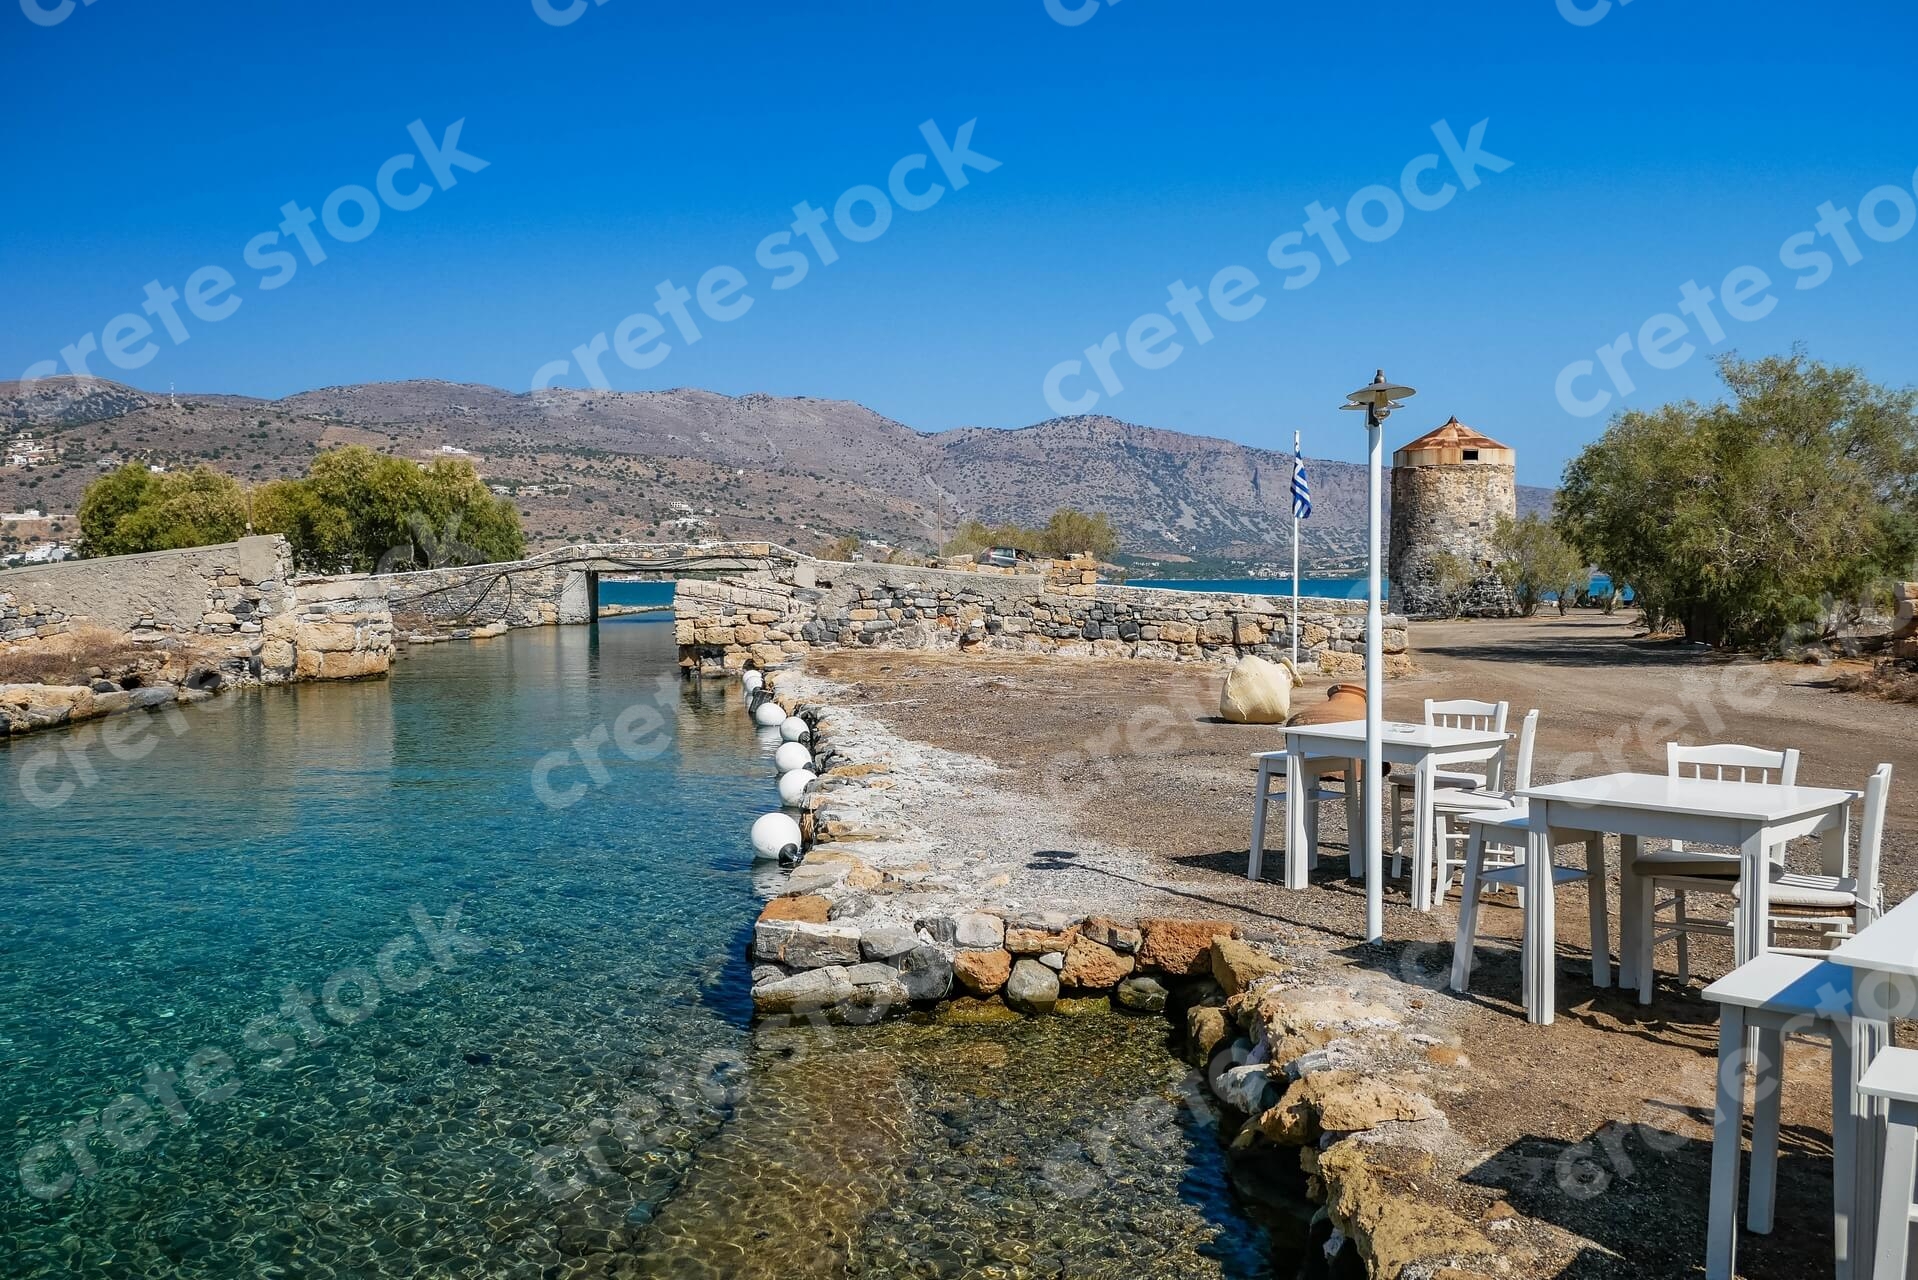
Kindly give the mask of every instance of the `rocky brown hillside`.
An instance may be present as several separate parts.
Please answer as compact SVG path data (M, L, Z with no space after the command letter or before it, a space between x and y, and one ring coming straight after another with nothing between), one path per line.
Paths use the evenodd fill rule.
M1062 418L1019 429L972 428L924 434L852 402L756 394L734 397L693 389L632 393L556 390L529 396L478 385L417 381L325 388L274 400L218 395L160 396L100 380L50 379L33 384L0 384L0 430L29 430L61 452L60 464L26 471L0 468L0 508L71 512L103 459L134 458L170 466L206 462L252 481L301 472L316 449L354 442L421 459L448 448L468 451L488 481L515 492L535 543L610 537L765 537L806 549L845 533L925 550L965 518L1036 523L1064 504L1110 514L1124 535L1126 556L1192 570L1276 564L1289 556L1289 455L1103 417ZM1355 464L1312 462L1315 515L1306 525L1309 561L1327 567L1363 553L1364 472ZM1548 507L1550 490L1521 489L1521 508Z

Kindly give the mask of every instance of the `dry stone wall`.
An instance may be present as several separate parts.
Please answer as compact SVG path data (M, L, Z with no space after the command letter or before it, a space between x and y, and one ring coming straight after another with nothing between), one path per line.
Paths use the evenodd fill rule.
M287 540L270 535L186 550L74 561L0 573L0 650L56 652L81 630L119 634L120 649L87 685L0 685L0 734L18 734L173 701L195 701L225 687L380 675L390 668L394 628L381 584L365 576L295 579Z
M1226 662L1251 653L1272 659L1291 655L1289 598L1101 585L1083 580L1092 573L999 575L877 564L801 561L787 568L713 582L682 581L675 596L678 640L685 665L733 667L772 664L816 646L1020 652L1169 661ZM1330 674L1363 670L1364 606L1359 601L1302 600L1300 661ZM1389 659L1402 664L1406 648L1405 619L1388 616L1382 642Z

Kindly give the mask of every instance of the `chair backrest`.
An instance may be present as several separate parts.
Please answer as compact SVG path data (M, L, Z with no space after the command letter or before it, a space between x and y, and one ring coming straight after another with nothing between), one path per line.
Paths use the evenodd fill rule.
M1797 749L1774 750L1734 744L1692 745L1667 743L1668 776L1752 783L1776 783L1789 786L1794 784L1799 760Z
M1522 790L1532 785L1532 779L1536 731L1540 713L1536 708L1529 711L1523 720L1519 736L1516 766L1513 778L1513 790Z
M1863 818L1860 830L1857 869L1857 896L1868 904L1874 916L1880 912L1879 893L1879 876L1883 836L1892 768L1891 763L1881 763L1870 777L1865 788Z
M1427 698L1425 702L1425 723L1429 726L1505 732L1510 704L1504 701L1494 703L1470 699L1437 700Z

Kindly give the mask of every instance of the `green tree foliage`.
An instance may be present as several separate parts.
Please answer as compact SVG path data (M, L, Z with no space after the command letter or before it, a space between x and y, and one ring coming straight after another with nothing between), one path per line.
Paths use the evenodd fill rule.
M142 464L129 463L88 486L78 512L82 553L90 557L182 548L233 541L246 531L246 495L237 480L204 466L160 475L150 472Z
M98 556L230 542L247 533L250 507L253 532L285 534L300 568L315 572L376 571L517 559L524 554L525 539L513 504L490 493L467 459L443 459L424 467L356 445L316 455L305 479L270 481L248 494L235 479L205 467L157 475L132 462L92 483L83 497L79 514L83 554Z
M1719 361L1731 398L1707 405L1687 402L1621 415L1567 467L1556 509L1556 526L1583 556L1632 589L1653 628L1680 622L1689 637L1715 644L1769 644L1822 615L1826 598L1857 596L1883 576L1908 570L1918 545L1918 393L1873 385L1856 369L1827 366L1796 351L1788 357Z
M852 535L842 535L827 543L818 554L818 559L850 562L861 546L859 539Z
M1102 513L1089 515L1069 507L1056 510L1043 528L1032 528L1009 522L990 526L976 519L966 520L940 549L941 556L973 555L994 546L1011 546L1046 556L1061 558L1086 552L1102 560L1108 559L1118 550L1120 539L1108 516Z
M348 446L316 455L304 480L271 482L255 496L255 531L284 533L301 568L322 572L387 572L448 564L498 562L522 557L526 540L511 500L491 494L468 459L439 459L425 467L359 446Z
M1501 515L1493 533L1493 546L1500 558L1496 571L1527 617L1532 616L1547 593L1558 593L1561 614L1564 610L1564 600L1586 579L1587 569L1585 561L1550 522L1534 513L1519 519Z

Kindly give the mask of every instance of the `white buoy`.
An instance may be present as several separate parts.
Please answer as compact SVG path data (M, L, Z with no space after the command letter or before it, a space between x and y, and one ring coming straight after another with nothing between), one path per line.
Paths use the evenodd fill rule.
M749 693L758 690L763 686L764 680L763 675L757 670L749 669L743 672L741 679L742 685Z
M797 852L801 843L801 832L798 822L788 814L781 812L766 813L756 820L751 829L751 840L758 857L766 859L777 859L787 850Z
M753 713L755 724L768 727L779 727L787 718L786 713L776 702L769 700L760 705Z
M812 760L811 754L804 745L794 742L780 744L774 758L777 771L782 774L810 767Z
M789 716L780 726L782 739L786 742L798 742L809 735L810 731L808 726L804 719L798 716Z
M807 789L816 779L816 775L808 769L801 768L784 773L778 780L778 789L782 802L790 806L798 806L802 801Z

